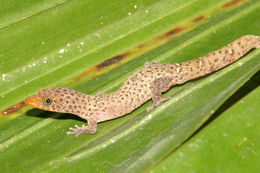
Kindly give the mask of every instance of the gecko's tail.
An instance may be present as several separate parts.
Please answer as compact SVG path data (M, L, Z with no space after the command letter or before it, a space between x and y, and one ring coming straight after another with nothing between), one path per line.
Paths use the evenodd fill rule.
M260 37L258 36L250 35L246 35L236 40L224 47L220 49L210 53L200 58L181 63L181 65L184 69L183 70L188 74L192 74L188 76L186 76L186 80L181 82L182 83L188 80L190 80L207 74L218 70L236 61L252 49L255 48L260 48Z

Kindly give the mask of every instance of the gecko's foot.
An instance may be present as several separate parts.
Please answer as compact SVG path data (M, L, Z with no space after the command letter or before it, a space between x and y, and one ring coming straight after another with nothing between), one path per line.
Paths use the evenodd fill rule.
M154 103L145 110L148 112L149 112L155 108L162 104L171 98L169 95L168 97L164 98L160 98L160 100L156 101L155 103L153 102Z
M69 131L65 134L69 135L74 134L76 138L77 137L79 136L79 135L84 133L89 134L95 134L97 130L95 129L89 128L88 126L84 125L82 125L82 127L77 126L79 125L75 125L75 128L70 128L71 131Z

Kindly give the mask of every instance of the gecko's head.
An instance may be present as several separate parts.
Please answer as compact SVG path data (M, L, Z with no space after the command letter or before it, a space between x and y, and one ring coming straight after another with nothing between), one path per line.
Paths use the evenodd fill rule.
M48 88L43 88L36 94L26 98L25 101L26 104L36 108L46 110L48 111L61 112L71 113L75 111L74 105L76 105L79 100L79 97L80 93L74 90L65 88L54 88L46 89Z

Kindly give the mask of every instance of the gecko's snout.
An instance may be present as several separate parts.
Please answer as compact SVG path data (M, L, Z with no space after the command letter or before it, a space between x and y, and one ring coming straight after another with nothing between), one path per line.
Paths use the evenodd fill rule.
M41 106L41 102L39 98L35 95L31 96L30 96L25 99L25 102L26 104L31 106L34 107L38 108L39 106L40 104Z
M28 105L30 105L32 102L30 98L31 97L27 97L24 102Z

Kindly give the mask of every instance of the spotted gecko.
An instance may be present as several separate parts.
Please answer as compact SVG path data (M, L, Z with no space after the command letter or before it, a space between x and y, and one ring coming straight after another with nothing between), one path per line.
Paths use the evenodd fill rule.
M131 112L152 98L153 104L146 109L149 111L158 106L169 99L169 97L165 98L162 97L162 93L168 90L172 85L181 84L185 82L216 71L228 65L237 60L253 48L260 48L260 36L247 35L240 38L220 49L197 59L191 60L186 62L171 64L160 64L153 62L146 62L143 67L129 76L120 88L116 91L108 94L100 93L94 96L84 94L75 90L66 88L43 88L36 94L26 98L25 103L33 107L49 111L74 114L86 120L89 124L81 127L75 125L75 128L70 128L71 131L67 132L67 135L74 134L76 137L82 133L91 134L95 134L97 131L97 123L100 122L117 118L122 116Z

